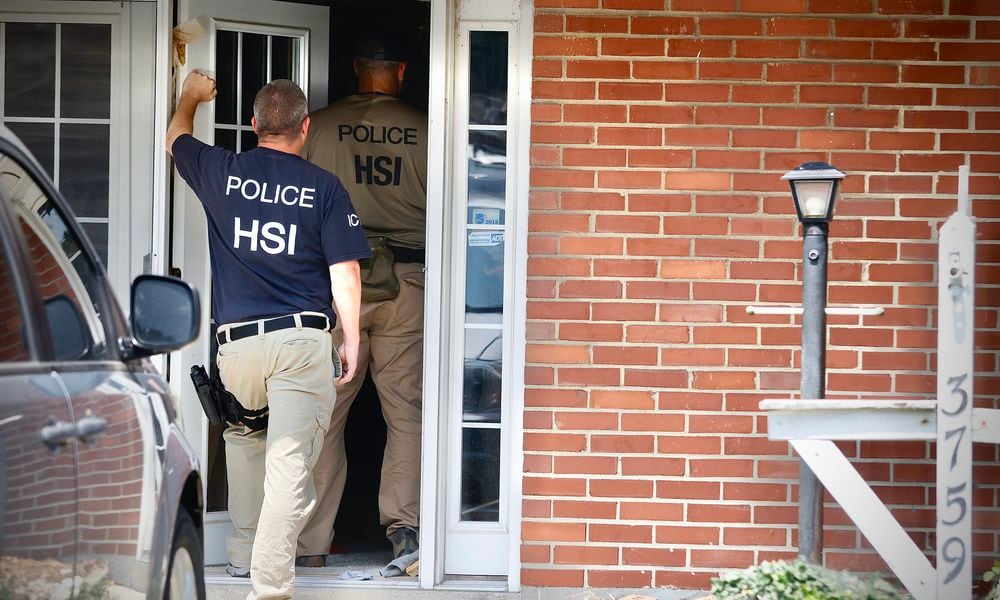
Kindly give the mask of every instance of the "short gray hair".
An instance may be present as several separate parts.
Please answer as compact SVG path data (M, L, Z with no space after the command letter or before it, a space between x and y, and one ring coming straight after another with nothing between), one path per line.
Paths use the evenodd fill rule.
M308 105L304 93L296 83L287 79L276 79L265 85L257 94L254 101L253 109L259 135L292 136L297 134L303 122L308 115Z

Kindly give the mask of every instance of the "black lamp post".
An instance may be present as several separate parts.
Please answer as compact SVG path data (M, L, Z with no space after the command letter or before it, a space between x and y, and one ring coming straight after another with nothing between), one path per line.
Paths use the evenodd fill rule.
M832 218L839 184L845 174L824 162L808 162L785 174L781 179L789 181L797 214L804 227L803 250L803 267L801 375L801 398L806 399L822 399L825 395L825 369L826 327L828 224ZM815 564L822 564L823 534L823 486L805 462L800 459L799 504L799 556Z

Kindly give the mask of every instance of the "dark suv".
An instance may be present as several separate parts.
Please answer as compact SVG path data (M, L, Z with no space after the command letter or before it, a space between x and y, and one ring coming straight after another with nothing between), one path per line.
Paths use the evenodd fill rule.
M196 290L178 279L145 275L133 281L129 322L115 302L104 269L60 195L34 159L5 127L0 126L0 517L0 598L106 598L141 594L148 598L204 598L201 525L203 517L202 488L194 452L179 431L170 390L148 357L176 349L196 338L200 319Z

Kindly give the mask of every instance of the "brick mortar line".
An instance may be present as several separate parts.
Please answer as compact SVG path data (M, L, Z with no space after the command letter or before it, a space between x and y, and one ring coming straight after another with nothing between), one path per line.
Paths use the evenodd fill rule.
M750 20L759 19L763 21L786 17L795 20L804 20L837 17L855 20L861 20L866 17L885 19L889 17L905 18L909 16L923 20L936 20L940 19L957 20L969 19L974 20L988 20L1000 19L1000 14L987 16L937 13L904 12L883 14L874 12L866 13L800 12L742 12L738 10L692 11L679 11L671 9L629 9L598 7L545 7L536 8L536 14L555 14L571 16L591 16L596 14L626 17L639 16L659 18L664 17L670 18L679 15L683 17L690 15L715 17L727 19Z

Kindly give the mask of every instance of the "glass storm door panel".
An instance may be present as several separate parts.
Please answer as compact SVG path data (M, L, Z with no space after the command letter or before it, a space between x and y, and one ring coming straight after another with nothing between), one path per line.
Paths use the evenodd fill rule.
M238 153L253 149L256 145L257 139L251 124L255 94L267 82L277 79L289 79L302 85L304 65L302 48L306 37L295 32L268 31L258 27L256 32L239 30L239 24L225 25L219 24L216 37L217 84L218 94L215 101L215 145L226 148Z
M462 376L452 383L453 397L449 425L449 444L459 452L449 452L448 533L445 550L445 573L457 575L506 575L508 567L507 491L509 478L507 459L509 411L506 401L510 387L502 372L508 352L504 340L509 327L510 253L506 214L513 187L507 167L509 125L507 118L510 32L474 28L460 32L459 53L460 66L457 77L466 88L458 97L467 99L466 112L457 132L464 140L464 163L456 170L464 172L464 196L459 192L455 200L461 200L457 253L465 257L454 278L461 296L456 295L460 324L456 328L454 344L461 349L455 369Z
M109 244L112 213L112 106L113 23L91 23L4 21L4 15L0 12L0 72L0 121L21 139L62 191L105 265L110 265L109 252L128 252L127 245Z
M216 75L218 93L214 102L202 105L195 115L194 136L200 140L238 152L245 152L257 146L251 124L253 98L262 86L273 79L286 78L297 82L306 93L311 110L326 106L329 8L269 0L189 0L179 6L179 23L195 18L206 35L187 45L187 61L179 75L182 80L192 68L208 70ZM216 347L210 318L211 288L205 219L199 201L183 181L174 174L173 253L171 261L181 272L181 276L200 290L204 308L202 335L197 341L174 355L171 361L171 381L178 382L183 431L194 446L206 471L205 564L226 563L225 539L230 527L224 452L220 428L209 426L187 375L192 365L207 365L214 360Z
M214 144L238 153L251 150L257 146L257 137L252 128L253 102L257 91L268 82L277 79L290 79L301 85L304 74L303 46L305 42L305 32L288 31L278 28L241 26L241 24L217 22L215 48L218 95L215 100ZM228 504L225 452L221 427L210 427L208 434L207 483L206 508L208 512L226 512ZM218 324L212 323L209 357L214 360L217 348L214 332Z

